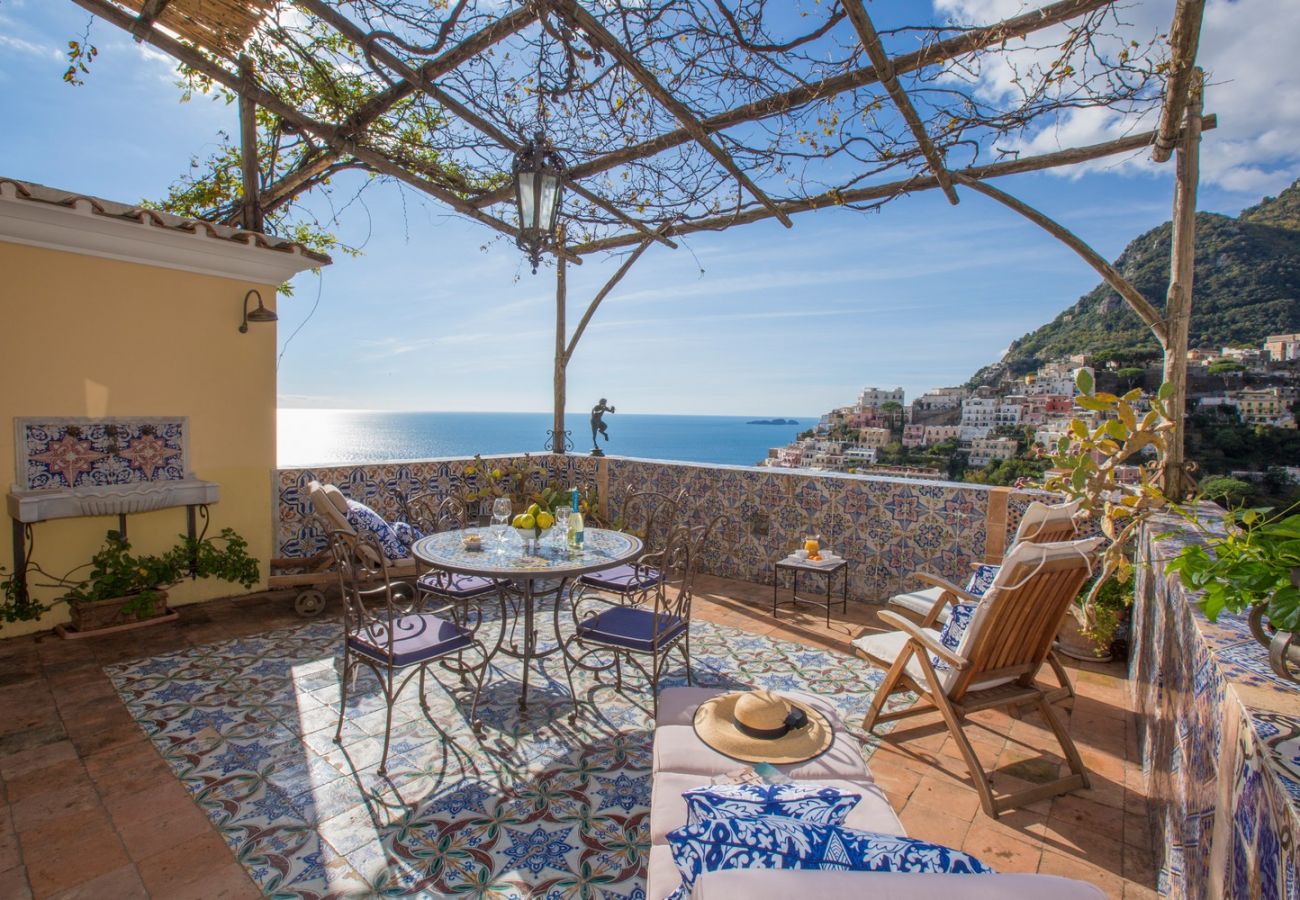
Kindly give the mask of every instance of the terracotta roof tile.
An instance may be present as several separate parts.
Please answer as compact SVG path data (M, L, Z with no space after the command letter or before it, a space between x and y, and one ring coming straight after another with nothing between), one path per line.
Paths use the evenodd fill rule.
M333 262L328 255L310 250L300 243L220 224L178 216L162 211L135 206L19 180L0 176L0 198L21 200L56 205L86 213L126 221L133 221L147 227L159 227L215 239L230 241L277 252L297 254L324 265Z

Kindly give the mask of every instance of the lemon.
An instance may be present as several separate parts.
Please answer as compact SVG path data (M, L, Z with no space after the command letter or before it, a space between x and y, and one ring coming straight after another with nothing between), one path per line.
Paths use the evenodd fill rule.
M540 506L536 503L532 503L527 509L527 513L535 517L541 512Z
M523 513L519 518L518 527L526 530L534 528L536 525L535 519L533 515L529 513Z
M522 523L525 514L519 514L514 516L512 520L512 526L518 528L524 527Z
M502 471L499 469L493 469L491 472L491 476L493 480L498 480L502 478Z
M555 517L550 513L542 510L536 517L536 526L542 529L547 529L551 527L555 524Z

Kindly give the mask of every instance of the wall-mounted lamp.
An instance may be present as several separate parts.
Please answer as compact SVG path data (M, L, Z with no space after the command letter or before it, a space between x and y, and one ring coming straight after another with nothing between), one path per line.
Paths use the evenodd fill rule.
M277 322L279 316L273 311L265 308L262 297L257 290L253 289L246 293L243 304L243 321L239 327L240 333L248 333L248 322L259 323ZM257 299L257 307L250 312L248 308L249 298L255 295Z

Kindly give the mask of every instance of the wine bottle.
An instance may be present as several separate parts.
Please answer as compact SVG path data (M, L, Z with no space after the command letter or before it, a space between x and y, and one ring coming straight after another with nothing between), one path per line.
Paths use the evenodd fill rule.
M584 532L584 524L579 505L579 491L575 486L571 493L571 510L568 519L568 528L567 539L570 549L577 551L583 550Z

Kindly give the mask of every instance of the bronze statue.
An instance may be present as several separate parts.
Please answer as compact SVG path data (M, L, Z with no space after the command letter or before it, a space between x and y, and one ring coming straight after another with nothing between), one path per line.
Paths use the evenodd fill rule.
M603 416L606 412L611 413L617 412L613 406L607 406L606 398L601 398L599 402L592 410L591 421L593 448L591 455L596 456L603 456L604 454L597 444L597 438L598 434L604 437L607 443L609 439L606 425L603 420Z

